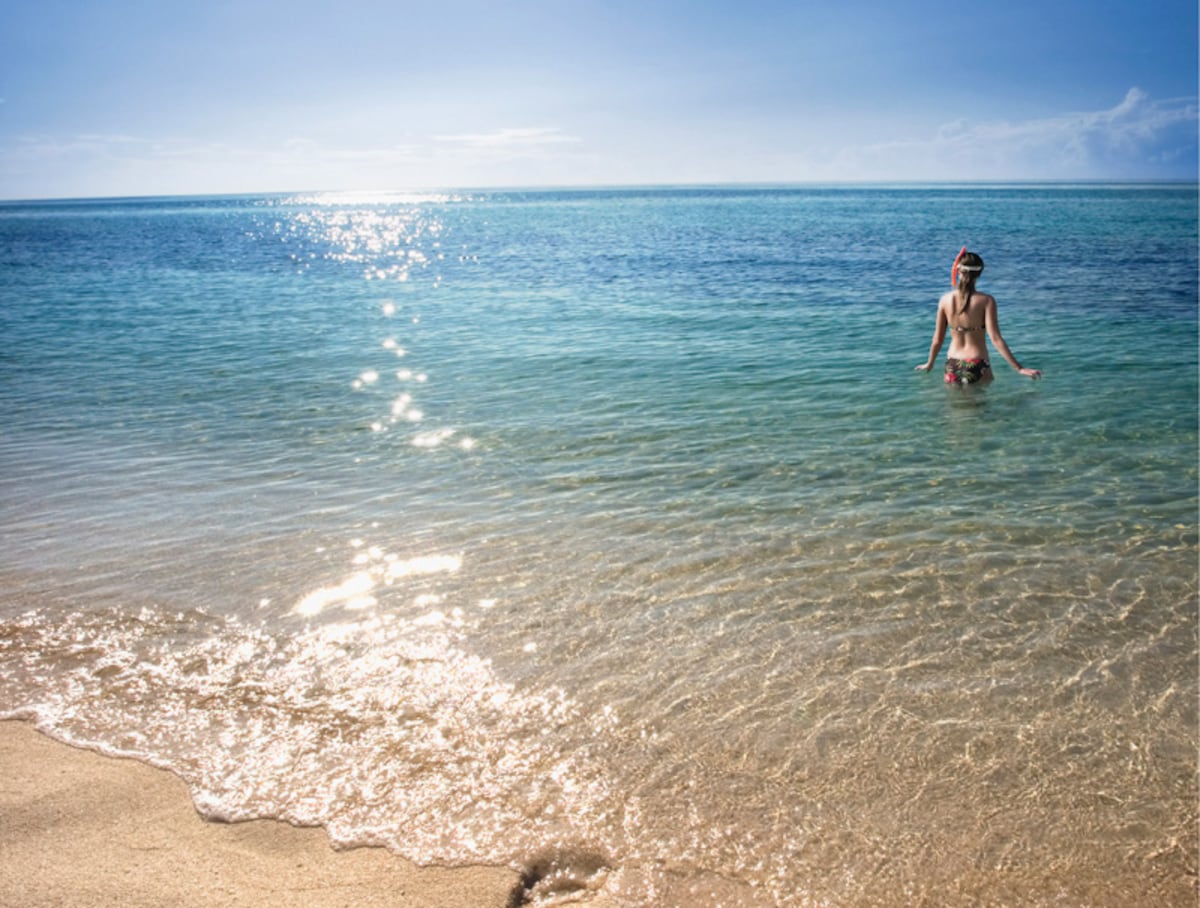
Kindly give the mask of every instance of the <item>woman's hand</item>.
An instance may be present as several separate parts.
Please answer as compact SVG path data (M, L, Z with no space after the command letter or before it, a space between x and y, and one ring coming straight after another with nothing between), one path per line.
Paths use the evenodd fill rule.
M1028 368L1021 368L1017 371L1022 375L1026 376L1034 380L1040 379L1043 373L1039 370Z
M915 371L924 372L928 372L932 368L931 364L925 363L915 367Z

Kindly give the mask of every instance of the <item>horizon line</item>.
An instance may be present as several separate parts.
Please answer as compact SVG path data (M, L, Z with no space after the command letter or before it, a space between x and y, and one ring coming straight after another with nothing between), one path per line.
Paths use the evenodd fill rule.
M756 190L885 188L1024 187L1034 188L1084 186L1101 188L1170 186L1179 187L1192 186L1200 188L1200 178L1132 178L1048 178L920 180L717 181L709 182L650 183L542 184L523 184L484 186L440 186L362 189L314 189L176 193L156 193L125 195L11 197L0 199L0 205L51 203L107 202L201 199L227 199L298 196L381 196L488 193L589 192L717 190Z

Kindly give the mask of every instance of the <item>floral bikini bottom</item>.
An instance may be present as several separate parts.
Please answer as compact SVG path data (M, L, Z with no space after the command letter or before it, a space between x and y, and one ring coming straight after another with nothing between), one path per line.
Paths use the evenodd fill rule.
M966 359L947 357L945 364L944 383L960 385L976 383L991 378L990 364L988 360L980 358Z

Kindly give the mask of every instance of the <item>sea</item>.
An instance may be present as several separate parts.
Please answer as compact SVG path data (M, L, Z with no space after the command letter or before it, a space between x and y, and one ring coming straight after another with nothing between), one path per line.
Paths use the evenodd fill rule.
M198 811L217 821L269 818L325 828L336 847L381 846L423 865L503 865L521 874L512 903L839 908L882 906L1194 906L1197 892L1198 195L1196 184L962 183L320 193L0 202L0 717L27 720L58 740L167 768L187 782ZM1002 334L1034 382L994 356L995 382L960 389L921 371L953 260L964 244L986 260L978 288L997 297Z

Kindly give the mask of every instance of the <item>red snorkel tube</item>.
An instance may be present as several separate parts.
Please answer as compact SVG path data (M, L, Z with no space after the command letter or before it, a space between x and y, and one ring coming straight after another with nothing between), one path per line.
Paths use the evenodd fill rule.
M960 262L967 251L965 244L956 257L953 264L951 273L952 283L952 287L957 287L957 275Z

